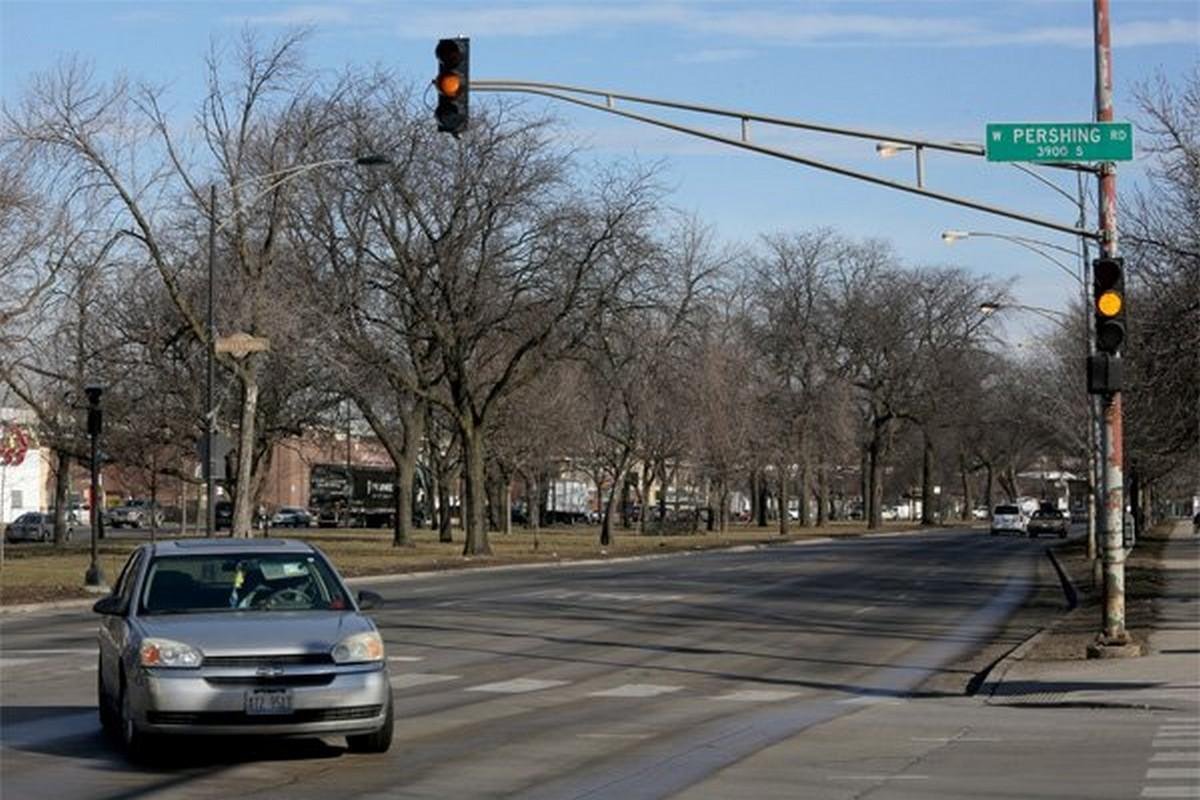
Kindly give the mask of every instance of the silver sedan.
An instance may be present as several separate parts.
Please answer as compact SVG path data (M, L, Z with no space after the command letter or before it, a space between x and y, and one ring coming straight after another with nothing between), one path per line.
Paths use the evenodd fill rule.
M132 553L110 595L96 603L94 610L102 615L99 638L98 705L103 727L118 734L131 757L146 757L163 734L302 736L345 735L351 751L384 752L390 747L393 724L392 700L382 639L372 621L358 611L379 601L379 596L363 591L355 601L321 551L306 543L279 539L241 541L194 539L144 544Z

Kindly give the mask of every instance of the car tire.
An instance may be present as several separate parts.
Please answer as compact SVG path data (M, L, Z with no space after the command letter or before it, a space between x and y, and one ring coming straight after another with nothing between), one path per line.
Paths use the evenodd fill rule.
M139 729L132 717L132 712L130 708L126 682L122 673L120 694L118 706L119 712L117 731L125 754L131 761L138 762L146 760L152 755L154 742L153 738Z
M1027 536L1031 539L1036 539L1037 537L1037 533L1033 532L1029 532Z
M116 732L119 721L118 716L113 707L113 702L104 684L102 666L98 659L97 680L97 693L98 715L101 726L104 731L111 734Z
M391 745L394 725L393 714L393 703L389 695L384 723L378 730L367 734L346 736L349 751L357 753L364 753L379 754L387 752Z

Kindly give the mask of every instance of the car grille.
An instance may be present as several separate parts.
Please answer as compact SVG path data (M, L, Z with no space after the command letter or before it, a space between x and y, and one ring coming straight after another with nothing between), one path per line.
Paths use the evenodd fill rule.
M280 655L213 656L205 656L203 662L204 667L248 667L250 668L299 665L328 665L334 663L332 657L329 653L310 653L308 654Z
M280 676L213 676L204 678L207 683L214 686L262 686L287 687L326 686L333 682L336 677L336 673L320 673L318 674L287 674Z
M197 712L151 711L146 716L150 724L179 725L287 725L300 723L338 721L373 718L381 713L382 705L374 705L319 709L298 709L289 714L275 715L248 715L243 712Z

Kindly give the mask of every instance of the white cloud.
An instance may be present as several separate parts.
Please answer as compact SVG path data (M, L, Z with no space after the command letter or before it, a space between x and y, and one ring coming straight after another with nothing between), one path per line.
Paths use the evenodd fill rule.
M346 24L350 25L359 23L363 20L348 7L343 5L321 5L308 4L292 6L269 14L233 16L226 17L227 21L245 24L279 25L288 26L318 24Z

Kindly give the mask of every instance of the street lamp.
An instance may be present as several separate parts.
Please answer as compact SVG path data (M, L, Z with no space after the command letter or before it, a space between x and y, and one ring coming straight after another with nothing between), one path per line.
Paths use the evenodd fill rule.
M90 439L90 465L91 499L89 512L90 520L90 564L84 576L85 587L91 591L106 591L105 579L98 561L98 551L97 536L100 522L99 503L99 473L98 440L102 430L102 411L99 404L104 389L98 385L89 385L84 389L88 402L87 428Z
M891 141L876 142L876 151L880 158L890 158L907 151L915 151L916 171L917 187L924 188L923 146L918 144L910 144Z
M1004 309L1014 309L1032 312L1058 325L1069 333L1072 332L1068 323L1069 316L1061 311L1044 307L1012 303L1002 303L994 301L988 301L980 304L979 309L981 313L987 316Z
M1045 249L1057 250L1077 258L1078 253L1068 248L1052 243L1020 236L990 232L958 230L951 229L941 232L941 240L949 246L961 240L980 237L1001 239L1015 244L1033 252L1065 272L1077 283L1083 284L1083 279L1080 275L1061 260L1049 254Z
M207 300L207 349L206 425L203 467L203 478L206 485L206 517L205 530L207 538L215 535L215 509L216 487L213 475L216 423L216 410L214 400L216 327L214 309L215 263L216 235L234 220L217 225L217 191L214 183L210 188L208 251ZM298 165L255 177L250 180L274 180L247 201L248 206L288 181L314 170L326 167L349 165L368 167L391 165L392 161L388 156L381 154L369 154L364 156L332 159Z

